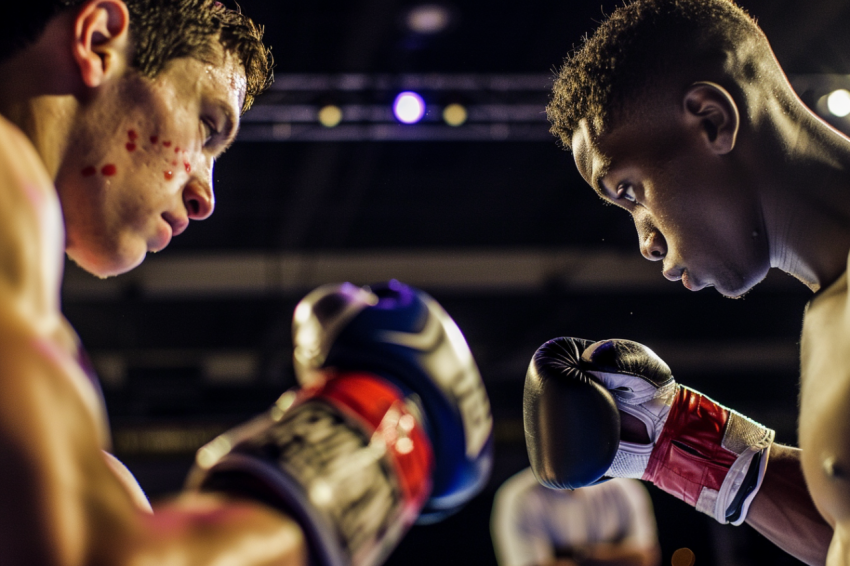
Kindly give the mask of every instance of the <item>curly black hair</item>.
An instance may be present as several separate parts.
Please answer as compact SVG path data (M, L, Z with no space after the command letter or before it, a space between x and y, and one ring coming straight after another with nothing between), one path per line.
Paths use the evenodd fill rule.
M246 72L247 88L242 113L250 108L255 98L269 86L273 79L273 60L270 50L262 43L263 29L242 13L238 6L232 9L215 0L124 0L130 14L130 31L134 44L134 66L145 76L153 78L163 71L169 61L183 57L192 57L205 62L215 63L217 43L240 60ZM32 0L20 4L17 9L18 16L0 19L0 62L36 40L51 19L63 10L77 8L86 0Z
M767 72L766 57L772 61L772 53L766 39L753 18L731 0L635 0L615 10L582 45L568 56L556 77L552 95L547 110L551 133L558 137L565 148L569 150L573 133L583 119L587 119L593 135L599 135L608 128L627 104L640 100L653 87L676 80L683 89L696 80L715 80L719 76L732 77L736 82L756 80Z

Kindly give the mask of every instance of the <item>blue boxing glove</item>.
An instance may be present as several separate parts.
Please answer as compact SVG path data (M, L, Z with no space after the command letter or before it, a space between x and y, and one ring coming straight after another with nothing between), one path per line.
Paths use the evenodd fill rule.
M338 371L366 371L380 376L397 386L421 410L421 417L433 447L435 462L431 494L420 515L419 523L433 522L456 511L484 486L489 476L493 455L492 419L488 396L473 357L459 328L442 307L427 294L395 281L368 288L360 288L348 283L322 286L307 295L296 308L293 323L294 361L297 379L302 386L308 386L324 379L328 368Z
M323 286L308 295L296 308L293 326L296 371L301 387L287 392L264 414L219 436L199 451L187 482L188 489L217 492L256 500L292 516L302 526L312 563L321 566L376 566L383 562L416 518L434 521L457 510L485 485L492 463L492 422L488 397L466 342L454 322L432 298L409 287L393 282L371 290L347 284Z

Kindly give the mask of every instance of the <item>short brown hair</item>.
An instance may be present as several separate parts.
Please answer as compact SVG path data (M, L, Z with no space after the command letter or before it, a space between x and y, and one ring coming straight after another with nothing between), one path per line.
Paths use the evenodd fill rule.
M551 126L550 130L569 150L573 133L581 120L586 118L595 136L611 126L612 116L646 92L647 88L676 73L687 75L704 70L707 66L725 70L740 80L753 80L761 73L759 59L770 53L769 45L753 19L731 0L635 0L615 10L580 47L567 57L556 78L547 113ZM712 80L704 75L691 80Z
M214 62L215 47L217 43L240 60L246 72L247 88L242 111L247 111L256 97L271 84L273 61L270 51L262 42L263 29L242 13L239 8L232 9L215 0L124 0L130 14L130 31L134 44L133 66L150 79L157 76L171 60L183 57L190 57L206 62ZM71 9L82 5L85 0L32 0L21 3L16 9L20 15L0 19L0 62L37 39L46 26L48 21L64 9Z

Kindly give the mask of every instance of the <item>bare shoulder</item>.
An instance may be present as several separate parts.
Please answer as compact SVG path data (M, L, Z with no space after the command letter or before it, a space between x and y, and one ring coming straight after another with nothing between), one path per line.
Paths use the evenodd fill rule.
M0 337L0 357L5 364L25 363L27 356L48 357L62 356L76 363L77 345L76 335L62 315L59 303L59 292L63 267L64 239L63 221L57 193L35 149L26 136L13 124L0 115ZM3 375L4 387L13 387L27 379L10 368ZM69 374L66 367L58 375ZM50 376L56 372L41 373Z
M803 469L809 490L818 509L833 526L850 523L850 410L850 304L848 300L847 273L819 294L809 303L805 316L801 344L801 382L799 436Z
M55 189L36 151L26 136L11 123L0 116L0 255L2 262L0 273L0 315L14 311L35 323L56 325L59 311L58 294L63 264L64 232L61 210Z

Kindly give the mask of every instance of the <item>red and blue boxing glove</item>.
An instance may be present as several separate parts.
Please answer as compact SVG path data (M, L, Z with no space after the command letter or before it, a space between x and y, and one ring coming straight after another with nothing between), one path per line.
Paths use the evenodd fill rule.
M538 480L548 487L574 489L614 477L644 479L723 523L742 524L763 479L775 432L695 391L677 384L668 366L648 347L626 340L608 340L597 342L574 338L557 338L542 345L535 353L526 376L524 399L524 425L530 461Z
M485 485L492 463L492 421L487 393L463 335L448 314L430 296L395 281L368 289L347 284L323 286L309 294L296 308L293 324L295 369L302 388L286 392L268 412L213 440L199 451L187 484L191 488L253 498L293 516L304 529L312 561L322 566L372 566L382 562L417 518L431 522L456 511Z

